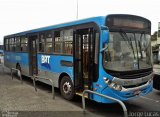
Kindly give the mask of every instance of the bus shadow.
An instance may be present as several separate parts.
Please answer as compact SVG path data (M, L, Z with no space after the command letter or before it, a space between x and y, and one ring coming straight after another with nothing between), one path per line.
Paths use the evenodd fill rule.
M160 96L160 90L155 90L154 94L155 92L155 95Z
M106 115L109 116L117 117L122 116L124 115L123 110L120 104L116 103L108 104L100 103L87 99L86 100L86 110L90 112L92 112L99 115L106 116ZM130 114L130 112L141 111L147 111L147 108L144 108L143 105L142 105L137 102L141 101L137 99L138 100L133 100L125 101L124 103L127 109L128 114ZM78 101L77 102L73 102L76 103L74 104L80 107L82 107L81 98L82 97L78 97ZM158 94L160 94L159 92ZM78 105L77 103L78 102Z
M116 103L109 104L99 103L92 100L86 99L85 98L86 102L86 110L93 113L99 115L104 116L108 115L107 116L119 117L123 116L122 117L124 116L124 113L122 107L121 108L120 104ZM140 110L141 110L141 106L134 104L135 103L124 102L128 111L128 112L133 111L135 111L135 109ZM82 98L80 96L76 96L76 99L72 102L70 103L76 104L74 105L81 107L82 109Z
M52 93L52 86L39 81L36 81L36 85L37 91L40 90L42 90L48 93ZM23 82L24 82L29 85L33 87L34 89L33 81L30 77L24 76L22 76ZM54 88L55 90L54 89L56 96L59 95L60 95L59 90L58 88ZM17 79L19 80L18 76Z
M43 83L39 81L36 81L36 87L38 91L38 89L43 90L49 92L47 93L52 93L52 87L50 85ZM26 76L22 75L22 79L23 83L27 84L28 85L33 86L34 89L33 80L31 78ZM20 77L17 76L15 72L13 72L12 76L13 74L13 79L16 79L20 81ZM12 77L11 74L12 73L6 72L5 75L7 75L11 77ZM58 88L55 88L55 92L58 92L59 91Z
M124 115L122 107L117 103L108 104L100 103L93 101L94 100L85 99L86 105L85 103L86 107L86 111L87 111L100 116L107 116L105 115L109 116L120 117L122 116L123 117ZM36 80L36 84L37 90L41 90L49 93L52 93L52 87L50 85L37 81ZM74 99L72 101L68 101L68 102L73 104L74 105L79 107L82 108L82 97L77 95L76 95ZM128 111L134 111L135 109L138 110L141 108L140 105L137 105L133 103L125 102L125 104L127 108ZM33 87L34 88L33 84L33 80L30 78L26 76L22 76L23 82L24 83ZM61 97L60 90L57 88L55 88L55 95L59 97L64 100L66 100ZM17 74L13 74L13 77L18 80L20 80L18 76L15 75ZM6 74L11 75L10 73L6 73ZM157 93L159 96L160 94L159 92L158 92Z

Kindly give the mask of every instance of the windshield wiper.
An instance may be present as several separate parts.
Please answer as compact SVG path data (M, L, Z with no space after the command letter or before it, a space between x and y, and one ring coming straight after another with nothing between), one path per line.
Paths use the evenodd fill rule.
M143 59L143 54L142 51L145 51L144 49L144 47L142 47L142 45L140 43L142 42L142 38L144 33L144 38L145 38L145 41L148 41L146 40L146 33L144 32L141 33L140 39L138 40L139 41L139 45L140 45L140 53L141 53L141 59ZM147 49L148 48L148 46L145 46L145 49ZM149 61L151 61L151 57L149 57ZM147 51L147 50L146 50Z
M138 65L138 70L139 68L139 61L138 50L136 38L135 33L134 34L134 39L136 46L137 55Z
M128 38L127 34L125 33L127 32L125 32L121 30L120 29L120 34L123 39L128 42L130 46L133 53L134 59L136 59L136 58L133 46L131 39L132 38Z
M141 59L143 59L142 48L141 43L142 37L144 33L143 31L140 36L140 39L138 41L139 47L140 49Z

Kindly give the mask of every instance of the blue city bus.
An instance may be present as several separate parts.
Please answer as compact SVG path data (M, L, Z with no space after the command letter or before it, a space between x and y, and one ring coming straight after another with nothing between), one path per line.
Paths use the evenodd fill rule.
M110 96L123 101L131 99L140 96L144 96L152 91L153 67L152 63L151 40L151 22L147 19L139 16L123 14L109 14L111 15L90 18L84 19L62 24L31 30L9 35L4 37L4 63L6 67L19 69L23 75L30 77L34 75L45 78L53 79L55 87L60 88L61 96L70 101L76 94L81 95L84 90L90 90L102 94ZM106 99L94 94L88 94L87 98L103 103L113 103L113 101ZM49 84L49 82L42 79L39 81Z

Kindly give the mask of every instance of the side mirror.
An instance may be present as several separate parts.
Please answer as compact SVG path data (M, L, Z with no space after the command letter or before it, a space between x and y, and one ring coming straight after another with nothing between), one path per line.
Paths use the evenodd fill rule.
M102 38L102 43L104 46L104 44L109 42L109 31L107 27L105 26L101 26L101 28L102 32L101 32L103 40Z
M108 30L108 27L106 26L101 26L101 30Z

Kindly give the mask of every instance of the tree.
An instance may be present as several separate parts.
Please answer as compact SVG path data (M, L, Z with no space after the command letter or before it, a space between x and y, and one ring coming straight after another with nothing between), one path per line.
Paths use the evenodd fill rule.
M151 41L157 41L157 31L156 30L153 34L152 36L151 34Z

